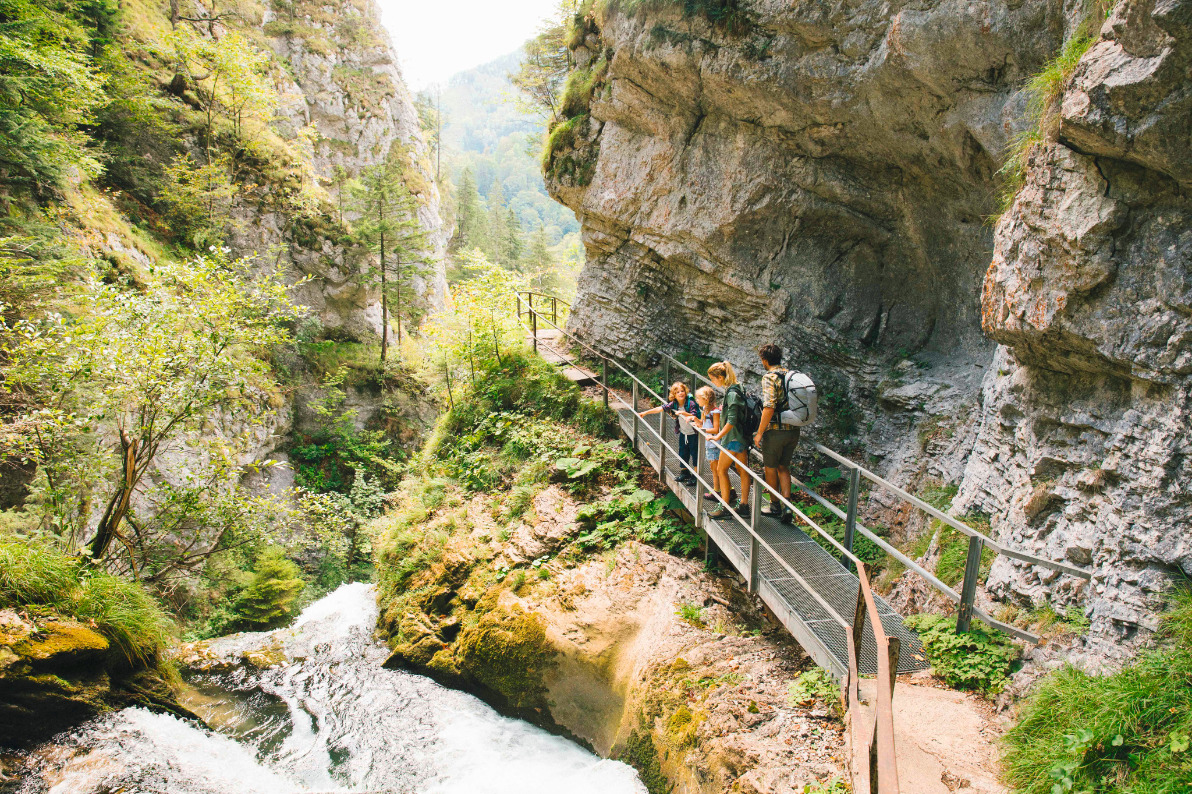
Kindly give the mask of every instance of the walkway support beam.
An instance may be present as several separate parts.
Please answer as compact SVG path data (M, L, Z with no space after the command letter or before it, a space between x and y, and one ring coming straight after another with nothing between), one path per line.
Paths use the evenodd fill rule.
M971 536L969 540L961 597L958 610L956 631L961 633L969 631L973 612L976 589L980 572L983 543L981 537Z

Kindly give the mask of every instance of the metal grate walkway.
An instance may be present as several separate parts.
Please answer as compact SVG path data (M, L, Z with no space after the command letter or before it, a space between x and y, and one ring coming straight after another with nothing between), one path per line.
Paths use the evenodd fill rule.
M846 630L770 552L761 547L759 554L757 592L760 597L818 664L842 679L849 669ZM763 515L757 527L758 534L839 615L852 620L860 586L858 577L798 527ZM748 579L750 568L750 532L731 516L718 520L708 518L708 512L720 503L705 500L706 509L699 512L701 527L734 567ZM886 635L902 640L897 672L911 672L928 667L919 637L904 625L900 616L884 600L877 598L878 609ZM664 481L693 516L697 515L696 500L702 497L696 487L679 483L680 464L673 452L667 451ZM876 644L871 626L866 621L858 662L862 675L877 675ZM660 415L664 439L673 450L679 445L672 418L661 414L639 419L639 425L648 422L657 430ZM660 452L658 442L650 432L641 432L637 450L657 469ZM632 438L634 414L626 407L618 410L623 431ZM700 461L700 476L710 483L711 475L707 461ZM730 470L730 478L739 495L740 485L736 470Z

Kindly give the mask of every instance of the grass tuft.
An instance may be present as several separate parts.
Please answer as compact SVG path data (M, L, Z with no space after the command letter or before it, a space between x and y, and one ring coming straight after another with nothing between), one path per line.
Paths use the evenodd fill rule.
M1178 594L1173 608L1165 617L1160 646L1141 655L1134 663L1109 676L1092 676L1068 665L1044 678L1021 709L1018 723L1006 734L1004 762L1005 780L1020 794L1093 791L1103 794L1171 794L1188 791L1192 773L1192 597L1186 592Z
M151 596L139 584L102 572L43 543L2 540L0 544L0 607L18 608L39 607L51 610L64 617L94 622L100 632L119 648L129 662L151 662L157 659L171 638L172 624Z

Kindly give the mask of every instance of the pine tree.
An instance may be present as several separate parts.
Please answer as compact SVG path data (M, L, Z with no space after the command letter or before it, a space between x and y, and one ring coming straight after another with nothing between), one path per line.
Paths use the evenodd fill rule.
M482 249L491 261L510 267L513 264L504 260L504 244L507 234L506 212L503 192L498 181L494 180L487 197L488 233L488 245Z
M503 238L501 244L500 261L504 263L509 270L521 270L523 253L525 248L520 220L511 207L506 209L506 218Z
M405 170L401 151L394 149L384 163L366 169L351 187L355 211L360 215L353 225L357 237L371 251L378 254L379 262L376 268L370 268L366 275L379 281L382 301L382 337L380 359L385 362L387 355L391 290L395 297L393 314L397 317L398 344L401 340L401 322L404 316L412 316L412 304L403 298L403 286L411 282L425 268L426 234L417 218L417 202L405 184Z
M470 169L464 169L457 192L457 210L456 229L451 245L452 253L479 247L483 249L487 243L486 224L474 178Z

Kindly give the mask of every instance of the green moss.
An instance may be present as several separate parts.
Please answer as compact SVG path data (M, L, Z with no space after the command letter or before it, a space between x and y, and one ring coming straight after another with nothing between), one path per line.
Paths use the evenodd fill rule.
M109 641L99 633L79 623L57 621L51 621L39 626L40 632L16 644L12 649L19 655L33 662L70 662L101 655L109 649L110 645Z
M547 643L543 623L536 614L517 609L510 611L500 610L486 613L475 625L462 630L454 649L460 672L502 695L512 706L520 709L547 709L546 688L542 677L554 664L555 650Z
M145 662L156 660L164 649L172 632L172 625L161 609L140 585L99 571L46 545L32 541L0 540L0 607L40 606L84 622L93 621L99 632L120 650L128 660Z
M384 102L395 94L395 86L386 74L365 68L337 65L332 72L332 78L354 104L371 109L379 108Z
M668 794L673 789L662 770L658 751L654 744L650 730L635 730L630 734L618 756L618 760L628 764L637 770L641 781L645 786L649 794Z

